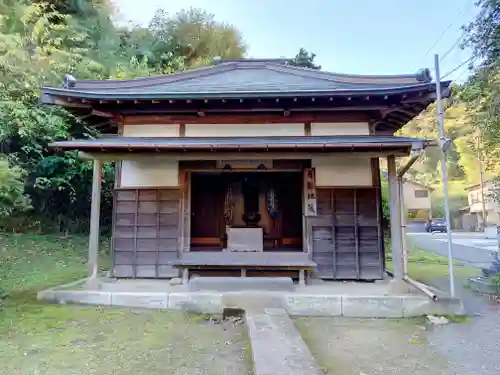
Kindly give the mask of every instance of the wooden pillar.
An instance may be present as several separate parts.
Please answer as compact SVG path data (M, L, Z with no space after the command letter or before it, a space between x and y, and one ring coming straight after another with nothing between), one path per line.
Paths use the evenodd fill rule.
M400 203L399 201L400 206L401 224L401 231L402 241L401 239L402 248L401 255L402 253L403 275L404 277L408 276L408 250L406 240L406 232L407 212L405 208L404 191L403 182L402 178L398 178L398 183L399 193Z
M305 270L301 269L300 271L299 269L299 285L303 286L307 284L306 283Z
M391 155L387 157L390 205L390 218L391 240L392 255L394 270L394 279L397 281L403 281L402 259L401 254L403 245L402 244L401 223L400 192L396 170L395 155Z
M98 273L98 253L100 241L100 213L101 193L102 171L102 161L98 160L93 160L93 175L92 186L91 209L89 243L88 266L88 274L89 278L96 278Z

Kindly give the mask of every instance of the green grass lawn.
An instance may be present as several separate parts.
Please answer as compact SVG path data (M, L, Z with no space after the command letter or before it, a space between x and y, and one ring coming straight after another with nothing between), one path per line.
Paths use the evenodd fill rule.
M88 236L66 236L25 234L19 235L0 233L0 277L2 277L2 288L10 294L25 293L32 293L47 287L80 279L86 276L86 267L88 248ZM100 250L100 267L105 268L109 267L108 245L109 241L104 240Z
M438 254L421 249L412 247L410 247L408 257L408 276L413 279L427 284L433 280L445 277L449 277L449 272L448 259ZM465 278L479 275L480 271L473 267L454 262L454 274L459 278ZM393 271L393 266L390 247L391 246L386 244L386 267L389 271Z
M248 355L248 340L244 327L226 323L214 324L199 316L164 311L108 308L93 306L60 305L37 301L36 296L37 291L53 286L77 280L86 276L87 237L79 236L20 235L0 234L0 288L7 297L0 303L0 374L16 375L118 374L122 375L161 374L249 374L251 366ZM102 244L100 265L104 268L109 266L106 244Z
M4 297L0 311L0 331L6 326L13 327L17 321L22 320L24 311L38 310L40 305L36 300L36 293L41 290L64 283L68 283L85 277L87 273L88 236L69 236L22 234L23 235L0 233L0 292ZM109 267L108 245L109 241L105 239L102 243L100 251L100 264L103 269Z

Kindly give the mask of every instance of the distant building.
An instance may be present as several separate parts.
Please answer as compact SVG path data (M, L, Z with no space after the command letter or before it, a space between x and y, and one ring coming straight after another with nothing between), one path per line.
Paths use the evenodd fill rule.
M430 187L415 181L407 179L404 179L403 184L403 192L405 209L408 215L407 218L410 220L420 221L426 220L431 217L431 199L430 194L432 190ZM387 180L387 172L382 170L382 175L385 180Z
M468 202L467 213L472 216L476 228L482 228L486 223L486 226L500 224L500 203L495 201L492 196L494 186L493 179L489 179L484 182L484 186L483 195L481 192L481 187L479 183L466 188L468 195ZM484 205L486 217L483 217L483 196L484 198Z
M431 217L431 199L430 194L432 189L427 186L411 180L405 180L403 183L403 192L405 209L408 213L408 219L421 220L425 220Z

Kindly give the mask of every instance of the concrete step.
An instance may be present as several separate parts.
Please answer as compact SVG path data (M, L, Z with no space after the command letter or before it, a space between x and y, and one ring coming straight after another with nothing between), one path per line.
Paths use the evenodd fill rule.
M254 368L254 375L316 375L325 374L320 369L298 331L284 309L274 308L263 310L246 310L246 321L250 337Z
M196 277L189 280L188 286L189 292L206 291L231 292L234 291L254 291L258 290L267 291L293 291L294 287L292 279L288 277L244 277L240 278L236 277Z

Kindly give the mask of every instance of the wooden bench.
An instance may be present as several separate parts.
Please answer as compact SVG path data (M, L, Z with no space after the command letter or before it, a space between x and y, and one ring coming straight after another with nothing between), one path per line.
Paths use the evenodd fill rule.
M176 267L182 270L182 276L183 284L187 284L189 279L189 271L193 269L211 269L215 268L222 269L241 269L241 277L246 277L246 273L247 269L286 270L295 270L299 271L299 285L305 285L306 281L306 271L311 271L316 267L316 263L310 260L307 253L301 252L186 252L179 259L172 262L172 266Z

